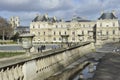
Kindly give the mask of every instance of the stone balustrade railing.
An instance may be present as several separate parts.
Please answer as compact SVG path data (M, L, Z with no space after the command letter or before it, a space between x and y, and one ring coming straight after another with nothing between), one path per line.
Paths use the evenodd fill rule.
M84 43L82 44L75 45L73 46L68 48L64 48L53 50L47 51L40 54L33 54L30 56L28 56L24 55L8 59L4 60L0 60L0 80L38 80L36 79L40 80L43 80L49 77L60 70L61 70L67 66L74 62L84 55L92 51L93 51L94 47L94 44L92 43Z

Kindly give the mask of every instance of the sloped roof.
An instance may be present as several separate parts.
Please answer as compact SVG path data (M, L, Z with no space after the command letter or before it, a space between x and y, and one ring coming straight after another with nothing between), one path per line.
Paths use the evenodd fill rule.
M117 17L112 13L104 13L97 19L101 20L99 19L117 19Z
M58 22L58 20L54 17L49 17L45 15L38 15L31 21L34 22L38 22L36 21L45 22Z
M91 20L84 19L80 17L73 17L72 20L68 20L65 22L72 22L70 21L81 22L91 22Z
M34 22L39 21L43 21L41 22L45 21L48 21L48 18L44 16L40 15L37 15L32 21Z

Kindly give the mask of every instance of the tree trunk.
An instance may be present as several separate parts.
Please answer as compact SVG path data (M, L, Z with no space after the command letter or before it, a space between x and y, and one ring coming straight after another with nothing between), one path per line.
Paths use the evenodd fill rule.
M5 33L3 29L3 31L2 38L4 42L5 39Z

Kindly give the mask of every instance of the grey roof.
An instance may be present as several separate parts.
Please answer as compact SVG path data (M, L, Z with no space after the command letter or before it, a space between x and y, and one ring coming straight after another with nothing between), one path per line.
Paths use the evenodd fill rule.
M36 21L45 22L58 22L58 20L57 20L53 17L47 17L44 15L38 15L31 21L34 22L38 22Z
M73 17L72 20L67 20L66 22L76 21L77 22L91 22L91 20L87 20L80 17Z
M97 19L101 20L99 19L117 19L117 17L112 13L104 13Z
M48 18L44 16L39 15L35 17L32 21L34 22L39 21L43 21L41 22L45 21L48 21Z

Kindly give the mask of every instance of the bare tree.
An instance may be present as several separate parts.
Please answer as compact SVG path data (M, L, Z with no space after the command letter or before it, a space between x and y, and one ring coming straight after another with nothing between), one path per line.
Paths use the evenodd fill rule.
M0 18L0 35L2 38L2 40L5 40L5 38L7 39L11 39L10 38L13 34L13 30L11 26L7 20L1 17Z

